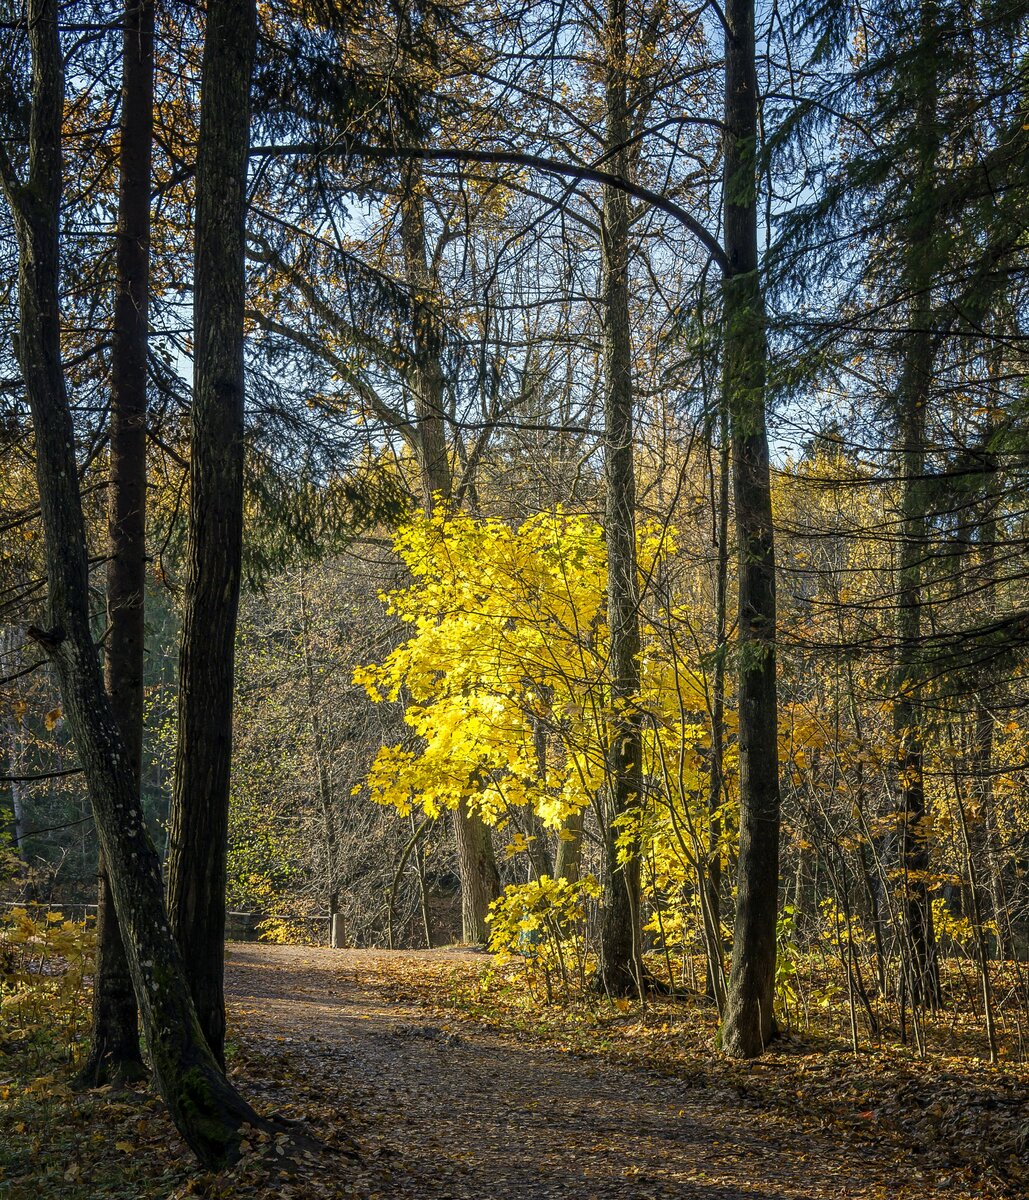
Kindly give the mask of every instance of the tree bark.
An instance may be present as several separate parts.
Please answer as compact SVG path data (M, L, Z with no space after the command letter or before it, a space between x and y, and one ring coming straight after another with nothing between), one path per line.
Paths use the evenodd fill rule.
M4 722L7 735L7 753L8 773L12 778L9 783L11 798L11 829L12 849L16 855L23 858L22 839L24 824L24 802L26 786L18 777L26 773L23 762L23 747L24 739L23 718L17 714L13 705L7 705ZM3 660L13 662L16 650L24 642L24 630L16 626L9 626L4 629L2 640Z
M205 35L196 188L194 291L195 347L186 586L179 678L178 735L169 847L169 916L190 970L190 981L202 1028L216 1058L223 1061L225 1026L223 985L226 867L232 738L234 651L241 575L244 444L244 305L246 194L251 79L256 43L256 0L209 0Z
M419 463L425 511L431 513L438 499L449 504L453 491L453 477L446 439L445 386L442 365L442 342L438 317L434 309L439 288L429 265L426 241L422 171L419 164L410 162L405 169L405 183L400 202L401 237L407 282L411 297L412 368L407 379L414 403Z
M153 54L154 13L152 0L128 0L124 11L117 272L112 354L107 594L106 686L129 759L137 792L140 788L143 732L144 600L146 561L146 437L151 155L153 136L154 59ZM94 981L91 1048L79 1079L94 1087L113 1079L140 1078L145 1071L140 1052L136 1004L105 865L100 861L97 907L97 957Z
M555 860L555 877L570 883L578 882L580 877L583 823L583 814L581 811L567 817L563 825L559 835Z
M535 807L529 807L526 816L526 833L528 837L529 881L545 875L553 878L555 869L550 850L548 833ZM541 788L546 788L548 753L548 734L546 722L539 715L531 718L537 779Z
M414 852L416 874L419 891L419 903L426 949L433 949L431 911L425 867L425 848L423 839L418 838L415 845ZM412 812L411 817L412 830L414 830L414 816Z
M59 217L62 186L61 140L64 82L56 0L28 0L27 17L32 60L29 175L24 185L0 150L0 173L11 208L19 251L19 356L34 425L40 509L45 538L48 628L28 631L52 661L59 679L64 709L85 774L101 848L106 863L155 1076L175 1124L203 1164L217 1169L237 1156L242 1124L262 1122L230 1085L203 1038L189 992L182 958L168 929L157 854L146 830L130 759L106 692L90 625L87 547L75 452L75 436L63 371L59 303Z
M724 246L727 263L724 281L724 388L730 426L738 556L738 671L740 788L740 846L732 963L720 1037L724 1050L735 1058L760 1055L773 1035L780 810L777 745L775 565L765 407L766 355L765 313L757 248L757 170L758 104L753 0L728 0L725 45Z
M463 806L454 813L454 825L461 889L462 913L462 940L470 944L485 944L488 940L488 929L486 919L490 903L500 894L500 881L494 854L490 829L478 814Z

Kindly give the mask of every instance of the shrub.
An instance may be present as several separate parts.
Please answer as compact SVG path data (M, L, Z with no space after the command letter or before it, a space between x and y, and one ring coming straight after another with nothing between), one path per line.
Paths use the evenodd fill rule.
M600 897L600 886L591 875L573 883L543 875L533 882L506 887L504 894L491 905L488 919L491 928L490 949L507 959L522 958L531 983L542 981L548 1002L553 999L553 983L558 980L565 991L584 990L590 968L587 962L587 903Z
M87 982L92 975L95 958L95 930L86 923L65 920L60 912L48 912L37 918L30 915L26 908L17 907L0 917L0 1022L12 1042L56 1044L71 1054L89 1024L91 990Z

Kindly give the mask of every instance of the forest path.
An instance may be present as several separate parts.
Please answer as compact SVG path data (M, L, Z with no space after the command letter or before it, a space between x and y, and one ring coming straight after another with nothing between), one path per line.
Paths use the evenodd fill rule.
M464 1020L441 1025L417 1005L393 998L412 962L484 962L474 950L372 951L234 944L228 948L227 987L233 1032L275 1067L266 1080L247 1078L246 1089L265 1112L298 1093L321 1116L314 1129L327 1134L332 1123L358 1141L364 1164L353 1176L353 1195L396 1200L548 1200L555 1197L570 1200L800 1200L953 1196L890 1147L849 1146L784 1114L742 1107L732 1087L698 1086L593 1058L560 1053ZM341 1158L338 1169L346 1176L353 1169Z

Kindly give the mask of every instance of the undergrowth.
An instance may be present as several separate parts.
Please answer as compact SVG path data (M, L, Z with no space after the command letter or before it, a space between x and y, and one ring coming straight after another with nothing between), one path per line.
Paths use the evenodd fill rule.
M145 1090L76 1092L73 1081L88 1042L95 937L92 927L49 912L35 918L25 908L15 908L0 919L0 1135L0 1195L7 1200L92 1200L99 1195L114 1200L163 1200L182 1175L181 1165L161 1161L160 1147L169 1143L169 1128L160 1101Z

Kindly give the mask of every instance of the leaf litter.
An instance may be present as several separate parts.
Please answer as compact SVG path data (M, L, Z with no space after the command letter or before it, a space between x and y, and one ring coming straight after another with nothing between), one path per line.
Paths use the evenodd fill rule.
M994 1069L969 1057L936 1055L921 1060L892 1048L854 1054L831 1045L786 1037L754 1064L731 1063L713 1049L713 1016L698 1004L662 999L621 1011L602 998L589 1005L541 1006L520 987L516 973L469 949L396 952L233 944L227 961L231 1072L257 1109L284 1122L281 1132L252 1134L231 1171L197 1171L159 1101L144 1088L76 1093L68 1085L74 1065L57 1063L30 1083L13 1050L0 1055L0 1195L5 1200L187 1200L551 1200L917 1200L1025 1195L1029 1074L1020 1064Z

